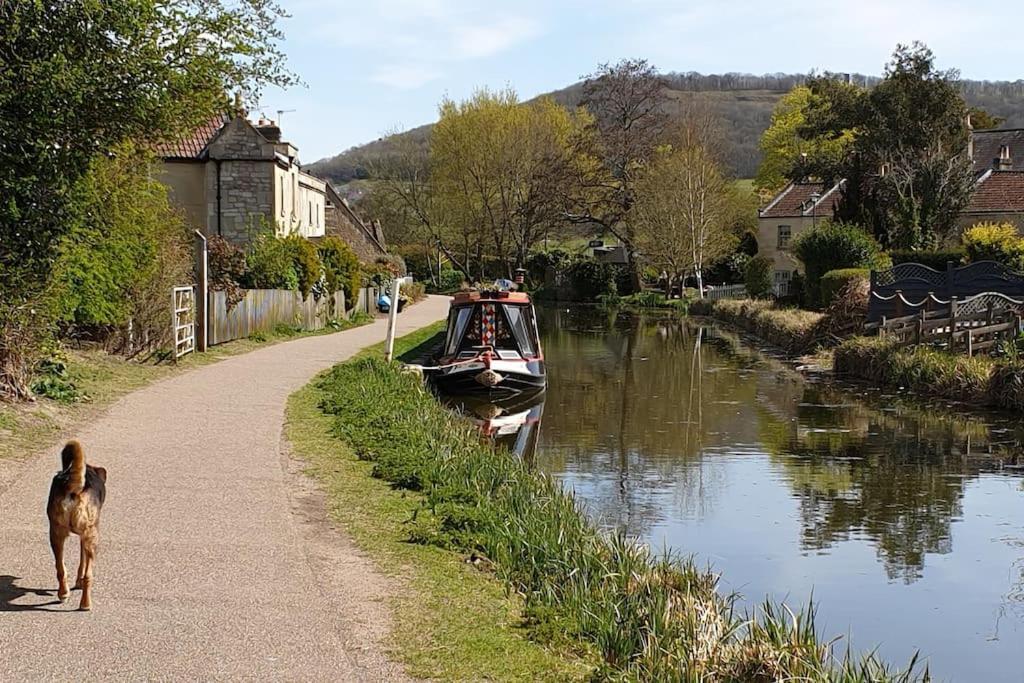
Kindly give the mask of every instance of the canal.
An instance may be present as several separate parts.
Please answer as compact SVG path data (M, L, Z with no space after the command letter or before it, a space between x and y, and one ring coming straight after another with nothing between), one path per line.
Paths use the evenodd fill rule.
M804 378L790 366L755 350L725 330L659 315L638 316L583 308L538 310L550 381L543 406L517 410L526 429L494 422L507 444L517 445L531 462L573 490L597 524L624 529L655 548L691 556L722 574L722 591L740 593L745 607L769 597L799 609L813 596L821 633L850 639L856 652L874 649L894 664L906 664L914 650L926 658L936 681L1021 681L1024 639L1024 426L1006 417L971 416L954 406L929 405L854 386L842 388Z

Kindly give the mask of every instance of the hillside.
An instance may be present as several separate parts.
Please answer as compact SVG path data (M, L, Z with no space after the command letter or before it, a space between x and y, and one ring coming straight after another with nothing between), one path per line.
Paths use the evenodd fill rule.
M688 100L698 97L705 99L722 118L729 142L728 162L734 175L742 178L754 176L761 159L757 141L770 122L771 113L776 102L795 85L803 81L806 76L798 74L774 74L759 76L744 74L705 75L693 73L669 73L665 77L670 113L678 114ZM1024 127L1024 81L998 82L964 80L961 85L968 104L984 109L994 116L1005 119L1002 128ZM317 161L306 169L339 185L368 176L363 163L387 150L390 138L383 138L364 145L354 147L330 158ZM578 106L582 95L582 83L576 83L565 88L546 94L565 106ZM431 125L425 125L402 133L424 144L428 143ZM878 79L853 74L854 82L872 82Z

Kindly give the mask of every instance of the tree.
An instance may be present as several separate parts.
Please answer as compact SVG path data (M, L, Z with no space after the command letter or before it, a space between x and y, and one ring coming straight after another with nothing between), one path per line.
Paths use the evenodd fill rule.
M582 139L591 147L582 154L599 158L604 167L586 166L574 188L575 194L568 203L567 216L571 221L582 224L595 224L616 237L625 246L636 285L640 279L635 257L635 230L628 216L636 197L636 183L642 167L663 141L663 136L669 120L665 110L666 97L664 80L654 67L645 60L625 59L614 65L602 63L596 71L585 78L582 103L593 116L593 135Z
M451 232L460 240L466 262L474 259L483 277L484 255L489 252L502 264L508 276L514 266L522 267L531 248L565 219L560 199L565 193L561 188L569 181L577 164L574 147L569 144L576 130L589 122L585 114L573 114L549 100L542 99L530 104L521 104L512 90L494 93L482 89L465 102L442 101L440 118L432 134L430 155L431 181L437 201L442 205Z
M808 84L820 103L809 110L801 135L808 138L824 135L838 136L843 129L856 131L855 139L837 165L811 164L810 171L827 181L846 179L836 217L864 225L889 247L907 249L935 248L955 230L957 217L969 201L973 186L972 164L967 155L967 108L959 91L957 71L937 71L932 52L919 42L910 46L898 45L881 82L870 91L857 91L824 79Z
M854 130L841 128L836 134L822 134L804 137L801 133L807 124L808 115L812 108L828 106L828 100L814 93L809 87L801 85L794 88L780 99L772 114L771 123L760 139L759 145L763 155L754 184L755 189L762 197L773 196L791 179L807 172L810 163L818 166L837 165L853 140Z
M283 69L276 22L284 13L272 0L39 0L0 3L0 201L0 394L26 396L25 367L32 362L25 348L46 328L41 300L60 238L69 230L73 189L95 158L128 139L146 142L176 135L227 107L226 93L237 89L254 99L264 83L291 84L295 79Z
M733 208L736 204L736 191L724 175L714 153L714 135L709 117L690 118L675 136L676 146L664 146L644 169L638 180L636 198L631 218L636 229L637 243L645 259L658 267L666 269L672 277L681 277L688 271L692 271L697 280L698 289L703 298L703 274L705 269L729 254L738 240L733 228Z

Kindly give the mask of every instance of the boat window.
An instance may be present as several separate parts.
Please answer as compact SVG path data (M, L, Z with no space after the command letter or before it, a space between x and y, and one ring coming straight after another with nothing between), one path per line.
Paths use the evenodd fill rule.
M534 340L535 329L529 307L523 306L503 305L505 314L520 350L524 356L528 357L536 355L536 345Z
M448 355L454 354L464 336L471 317L473 313L473 307L464 307L451 310L448 326L448 331L449 335L445 347L445 353Z

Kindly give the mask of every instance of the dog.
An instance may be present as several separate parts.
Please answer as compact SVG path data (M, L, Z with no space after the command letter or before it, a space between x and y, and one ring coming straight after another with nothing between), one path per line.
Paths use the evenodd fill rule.
M93 568L98 548L100 512L106 496L106 485L107 473L105 469L87 464L81 445L73 440L64 445L61 455L62 470L53 477L47 504L50 546L54 555L58 584L57 598L63 603L70 595L64 562L64 544L69 534L74 533L80 537L80 561L74 589L81 589L82 593L79 609L87 612L92 606L91 593L93 578Z

